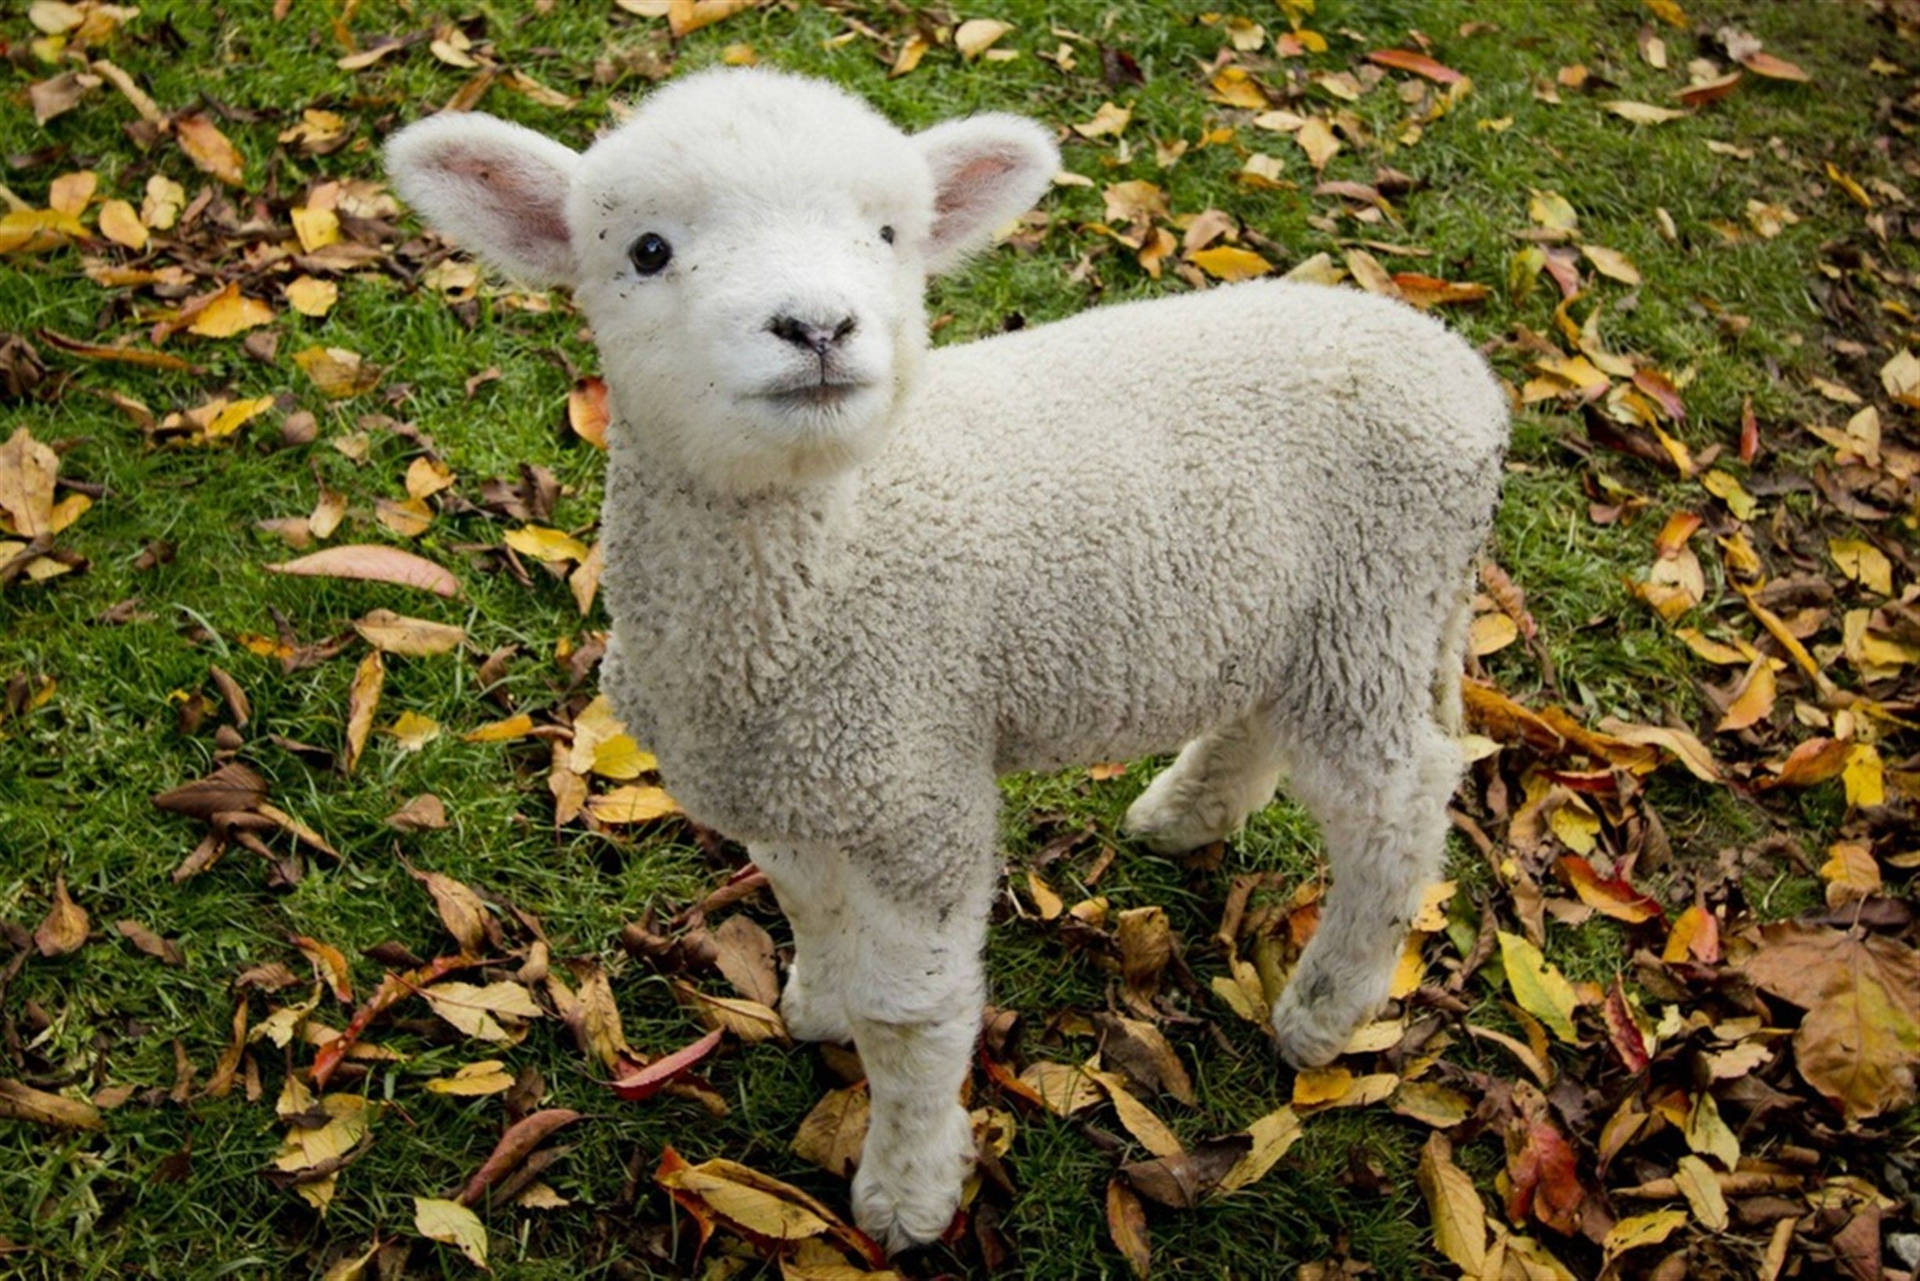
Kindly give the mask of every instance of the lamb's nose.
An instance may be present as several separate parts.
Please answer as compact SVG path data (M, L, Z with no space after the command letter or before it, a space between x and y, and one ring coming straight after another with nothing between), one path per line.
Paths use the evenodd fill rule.
M856 319L850 315L824 324L801 320L789 315L779 315L771 320L767 327L776 337L824 357L829 351L856 330Z

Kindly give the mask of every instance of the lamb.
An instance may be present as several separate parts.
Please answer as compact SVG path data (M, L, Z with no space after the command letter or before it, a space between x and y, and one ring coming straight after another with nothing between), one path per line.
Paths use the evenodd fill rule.
M1273 280L1093 309L1072 319L929 352L923 294L928 274L953 270L1044 194L1060 163L1051 132L1017 115L980 114L905 135L862 100L826 83L761 69L702 72L659 89L582 154L521 127L477 114L440 114L400 131L385 152L398 191L445 236L527 283L569 286L595 334L614 409L603 523L612 631L601 682L691 818L747 845L792 925L795 954L780 1006L796 1038L854 1042L869 1075L872 1121L851 1193L857 1222L893 1250L936 1239L952 1216L975 1148L958 1100L985 1001L981 952L997 876L998 775L1181 750L1126 813L1125 828L1153 851L1180 852L1226 837L1272 798L1281 778L1320 823L1334 880L1319 930L1271 1014L1280 1054L1297 1067L1327 1063L1379 1007L1422 889L1437 877L1460 759L1456 745L1471 566L1489 531L1507 434L1507 398L1471 347L1412 308L1357 291Z

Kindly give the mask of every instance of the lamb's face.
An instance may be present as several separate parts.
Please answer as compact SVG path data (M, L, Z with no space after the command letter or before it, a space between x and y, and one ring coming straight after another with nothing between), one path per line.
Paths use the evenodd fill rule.
M883 444L924 342L923 290L934 193L927 164L910 140L856 100L813 82L723 76L684 86L735 92L659 94L625 126L598 141L581 159L566 212L576 264L575 297L592 325L609 379L631 428L650 445L668 445L697 473L739 489L829 474L868 457Z
M1039 196L1059 165L1052 139L1030 120L991 115L951 121L910 137L863 102L823 82L755 70L701 73L651 94L631 119L580 155L519 127L482 116L439 116L410 127L388 143L388 161L398 189L445 234L525 279L570 284L594 331L617 408L621 443L674 460L703 483L735 491L811 482L858 464L881 446L893 428L926 341L922 297L926 275L957 264Z

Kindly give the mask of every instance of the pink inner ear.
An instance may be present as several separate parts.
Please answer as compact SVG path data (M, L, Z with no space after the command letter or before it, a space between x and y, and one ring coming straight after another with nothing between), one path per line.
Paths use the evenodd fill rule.
M967 210L990 199L990 192L984 190L1018 166L1019 154L1009 151L990 151L975 156L944 178L936 192L935 213L940 217Z
M544 169L535 171L491 150L455 147L444 159L441 166L449 175L475 184L487 190L491 202L505 215L504 220L516 247L529 248L545 243L565 243L570 239L561 202L561 189L555 185L553 173Z

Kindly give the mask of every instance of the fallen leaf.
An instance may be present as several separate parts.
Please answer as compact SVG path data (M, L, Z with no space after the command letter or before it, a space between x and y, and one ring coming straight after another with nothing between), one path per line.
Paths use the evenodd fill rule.
M459 583L449 571L415 554L386 546L369 544L349 544L323 550L292 561L264 566L271 572L299 575L334 577L384 582L427 590L444 597L458 595Z
M1260 1180L1298 1140L1302 1133L1299 1118L1291 1107L1284 1106L1261 1117L1249 1125L1246 1132L1252 1141L1251 1148L1218 1180L1217 1191L1230 1192Z
M1769 660L1763 654L1755 659L1722 718L1715 728L1716 733L1739 731L1765 720L1771 715L1776 701L1776 681Z
M1417 1169L1417 1181L1425 1198L1434 1230L1435 1245L1445 1257L1470 1276L1481 1276L1487 1257L1487 1232L1485 1210L1471 1179L1452 1159L1452 1144L1438 1132L1429 1135L1423 1147Z
M14 1080L0 1078L0 1118L7 1118L72 1129L100 1129L103 1125L99 1109L89 1103L34 1089Z
M292 359L323 395L331 399L344 399L370 391L379 381L381 374L379 367L365 361L358 353L343 348L313 346L294 353Z
M384 609L376 609L353 623L354 630L372 646L385 653L414 657L431 656L451 651L465 642L467 633L462 627L399 615Z
M870 1102L865 1083L851 1087L831 1090L802 1119L791 1145L792 1152L838 1178L850 1178L859 1161L869 1122Z
M639 1070L611 1082L610 1087L617 1097L628 1100L644 1100L685 1074L706 1057L719 1045L724 1034L723 1029L716 1028L691 1044L647 1064ZM801 1148L801 1137L797 1135L792 1149L799 1155L808 1156ZM805 1134L814 1116L811 1112L801 1125L801 1134ZM852 1149L852 1159L857 1162L859 1145L857 1139ZM818 1113L827 1100L813 1110ZM864 1136L864 1113L860 1132Z
M542 1011L524 987L517 983L503 980L480 987L462 982L442 982L419 992L429 1003L434 1012L463 1033L489 1042L511 1044L520 1040L521 1021L541 1017Z
M442 830L449 824L444 804L437 796L431 793L421 793L411 798L396 811L386 816L382 821L387 825L402 831Z
M1636 124L1648 125L1659 124L1686 117L1690 112L1629 100L1615 100L1601 104L1604 109Z
M483 901L471 888L456 879L437 872L420 872L409 867L409 874L423 885L433 899L442 923L459 946L463 955L478 956L487 940L490 919Z
M302 275L284 286L284 293L289 305L302 315L317 318L326 316L337 302L339 289L333 282L321 280L308 275Z
M539 1145L560 1129L581 1119L584 1115L571 1109L552 1108L535 1111L517 1121L507 1129L488 1157L463 1186L455 1203L464 1207L482 1199L493 1185L510 1172L523 1164Z
M369 652L357 667L349 692L346 738L346 751L343 762L345 772L351 774L363 751L374 720L385 678L385 669L378 649Z
M1257 253L1232 246L1221 245L1187 254L1187 259L1215 278L1230 283L1263 275L1272 271L1272 264Z
M1013 28L1011 24L993 19L972 19L961 23L955 30L953 38L955 47L965 60L971 61L977 58Z
M472 743L486 743L510 741L525 737L532 733L534 727L531 717L523 712L487 724L462 735L462 741Z
M590 550L585 544L560 530L529 525L508 532L502 540L515 550L541 561L585 561Z
M1150 1248L1144 1209L1139 1197L1120 1178L1112 1178L1107 1185L1105 1203L1109 1234L1115 1246L1126 1260L1135 1278L1144 1281L1149 1276Z
M142 923L132 920L121 920L115 923L115 930L131 942L141 951L169 965L177 966L185 964L185 953L177 942L163 938Z
M57 873L53 901L47 914L34 931L33 939L36 949L41 956L49 958L73 953L86 942L90 923L88 913L69 897L63 875Z
M1920 1062L1920 954L1893 939L1871 934L1860 937L1831 928L1782 922L1759 928L1755 952L1741 968L1757 986L1807 1011L1793 1041L1796 1066L1803 1079L1843 1109L1850 1123L1908 1105L1915 1097L1915 1068Z
M424 1083L426 1089L432 1092L465 1097L490 1095L511 1089L515 1077L505 1070L505 1063L497 1058L465 1064L449 1076L433 1079Z
M1604 915L1633 925L1663 918L1664 914L1658 902L1619 877L1601 878L1587 859L1577 854L1561 857L1557 866L1566 877L1580 899Z
M1578 1001L1573 987L1559 970L1546 961L1539 949L1524 937L1500 931L1498 937L1503 967L1517 1003L1529 1013L1540 1019L1562 1041L1570 1045L1579 1044L1572 1019Z
M198 113L177 116L173 122L174 132L183 149L196 167L225 183L236 187L245 186L244 163L239 152L206 115Z
M582 439L602 450L608 448L606 435L611 419L607 387L603 379L590 377L579 381L569 393L567 408L569 424L573 432Z
M484 1270L487 1266L488 1239L485 1227L471 1209L454 1201L415 1196L415 1230L428 1239L456 1246L474 1264Z
M665 790L656 786L626 785L590 799L586 807L594 818L605 824L618 825L645 822L679 813L680 807Z
M1423 54L1398 49L1372 51L1366 54L1367 61L1386 68L1413 73L1438 84L1449 85L1457 83L1465 79L1461 73Z

